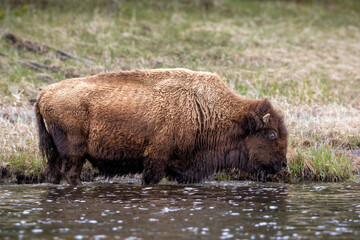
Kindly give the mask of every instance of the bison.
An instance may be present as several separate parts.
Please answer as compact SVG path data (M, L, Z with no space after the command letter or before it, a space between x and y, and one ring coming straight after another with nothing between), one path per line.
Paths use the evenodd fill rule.
M273 107L269 101L249 99L235 95L216 74L182 69L156 69L146 70L125 71L64 80L47 86L39 93L35 107L39 136L39 146L42 153L47 160L47 178L49 182L57 184L64 178L68 183L75 186L81 184L80 174L86 159L105 176L119 176L130 174L142 173L142 184L157 184L165 176L170 179L175 179L179 183L197 183L213 173L230 168L238 168L254 174L264 182L268 173L274 173L286 167L287 133L283 118Z

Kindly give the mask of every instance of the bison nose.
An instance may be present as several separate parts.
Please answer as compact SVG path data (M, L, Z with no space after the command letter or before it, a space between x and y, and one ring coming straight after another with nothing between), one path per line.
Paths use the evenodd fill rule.
M286 158L283 162L282 160L281 166L284 170L287 166L287 162Z

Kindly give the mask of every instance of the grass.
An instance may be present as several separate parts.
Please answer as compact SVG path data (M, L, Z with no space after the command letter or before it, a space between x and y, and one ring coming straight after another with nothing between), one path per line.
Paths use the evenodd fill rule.
M45 166L42 158L39 154L35 153L36 154L31 154L28 152L19 152L17 151L6 155L2 155L0 159L1 162L6 162L9 164L1 166L6 169L7 173L5 173L10 175L8 176L15 175L17 178L19 174L23 178L29 178L38 179L42 178L45 171Z
M239 94L252 98L267 98L284 113L290 134L287 181L293 182L306 180L329 181L353 180L360 167L360 62L360 2L355 0L343 1L265 1L219 1L215 0L203 1L124 1L97 1L93 0L75 1L33 1L29 0L15 1L0 2L0 35L9 32L28 40L40 43L91 60L93 64L57 55L55 51L33 52L15 45L2 36L0 44L0 163L8 164L25 172L42 171L39 162L35 121L31 103L41 87L75 74L80 76L131 69L181 67L197 70L216 72ZM42 68L35 71L23 65L23 61L31 61L59 68L57 73ZM220 179L228 179L225 175Z
M354 175L352 171L351 161L346 155L337 150L333 149L327 145L320 144L322 145L312 147L305 149L301 149L297 151L295 157L290 159L289 164L289 172L291 173L289 177L289 181L292 182L301 180L326 181L336 182L346 180L354 180Z

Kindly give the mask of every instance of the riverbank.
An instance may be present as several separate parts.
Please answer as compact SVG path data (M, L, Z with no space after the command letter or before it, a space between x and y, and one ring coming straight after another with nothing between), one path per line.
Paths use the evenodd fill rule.
M267 98L284 114L289 133L288 170L282 177L274 177L274 181L294 182L303 181L352 181L360 169L360 59L360 3L356 1L328 1L324 2L310 1L190 1L89 1L27 1L6 1L0 5L0 117L0 181L17 183L40 182L44 180L44 164L37 147L37 133L32 103L42 87L65 78L132 69L182 67L196 70L216 72L235 92L250 98ZM243 174L234 171L229 174L218 174L217 179L243 179ZM97 173L90 169L87 174L94 177Z
M305 166L303 171L299 172L293 172L288 169L285 170L276 174L269 174L267 177L267 181L273 182L286 183L313 182L313 181L330 182L341 182L345 181L360 182L360 172L350 172L353 168L350 166L341 174L323 170L323 172ZM9 163L2 163L0 166L0 184L31 184L46 183L46 178L44 170L37 172L34 170L27 170L12 167ZM141 175L132 175L120 177L109 178L105 178L98 174L98 171L92 167L89 163L86 163L81 174L81 178L83 182L121 182L125 179L129 178L132 179L136 179L141 183ZM235 169L229 170L215 174L207 179L205 181L258 181L254 175ZM162 181L168 181L165 177ZM66 183L64 179L62 183ZM46 169L42 166L41 169Z

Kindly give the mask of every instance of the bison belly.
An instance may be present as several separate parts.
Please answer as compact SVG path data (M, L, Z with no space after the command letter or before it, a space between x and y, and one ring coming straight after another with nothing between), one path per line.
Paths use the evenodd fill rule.
M143 170L143 166L144 152L147 145L147 139L142 132L142 138L137 136L136 126L123 119L111 125L111 121L106 123L106 119L101 120L91 120L88 142L88 159L94 167L98 168L101 174L107 176L111 176L141 173Z

